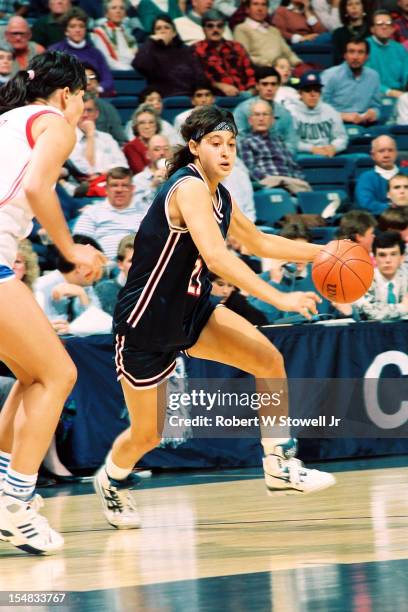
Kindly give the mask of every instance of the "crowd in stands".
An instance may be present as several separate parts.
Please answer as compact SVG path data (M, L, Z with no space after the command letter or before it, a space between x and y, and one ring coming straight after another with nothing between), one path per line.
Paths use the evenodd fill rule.
M376 270L375 281L367 296L352 306L324 303L318 308L321 315L359 319L408 319L408 258L405 246L408 239L408 0L178 0L75 0L0 0L0 87L20 69L25 69L33 56L49 48L76 55L85 66L87 78L84 111L77 130L77 142L56 188L75 240L92 242L108 256L109 263L102 282L88 288L80 269L74 268L56 253L43 229L36 222L29 241L24 241L15 264L16 273L33 290L58 334L107 331L117 293L125 281L133 252L132 239L166 175L166 163L182 140L180 127L194 107L217 103L231 108L239 130L237 164L225 183L247 216L266 230L296 240L326 240L336 236L356 241L371 253ZM245 253L231 236L230 247L267 281L285 291L313 289L309 266L282 261L262 261ZM214 296L256 324L272 323L288 315L241 293L221 278L213 278ZM284 204L281 217L268 222L256 207L267 196L271 210ZM304 208L306 193L321 198L326 193L322 210ZM333 183L323 180L324 169L332 168ZM127 82L127 94L116 92L122 82ZM340 172L346 177L342 190L338 188ZM325 60L320 64L317 52L323 50Z

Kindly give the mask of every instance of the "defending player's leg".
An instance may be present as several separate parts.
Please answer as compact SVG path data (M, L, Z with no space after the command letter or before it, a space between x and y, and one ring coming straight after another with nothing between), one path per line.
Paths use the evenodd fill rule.
M65 400L75 381L76 375L75 367L33 296L26 286L18 281L11 280L1 285L0 290L1 307L0 312L0 326L3 332L0 342L0 356L19 379L4 413L0 413L0 450L11 451L11 458L3 485L3 491L0 497L0 531L14 545L28 552L39 554L52 553L63 545L63 537L50 528L46 519L37 513L42 504L41 497L33 496L39 467L55 430ZM29 335L25 323L27 311L31 312Z
M261 332L240 316L226 308L216 308L202 332L196 344L188 350L188 354L194 357L222 362L248 372L256 377L257 392L268 392L270 396L275 392L280 392L284 385L284 392L281 396L281 404L277 407L271 405L264 407L262 415L288 415L288 399L285 370L282 356L274 346ZM294 457L296 453L296 443L288 434L286 438L271 438L270 427L260 429L265 456L263 461L266 485L269 493L308 493L326 488L334 484L335 480L331 474L305 468L299 460Z
M160 443L164 422L166 406L166 381L151 389L137 390L132 387L122 378L122 386L130 418L131 426L117 437L105 462L95 475L94 480L94 486L102 505L105 517L110 524L119 529L140 528L140 518L135 503L129 490L135 483L132 479L131 472L134 466L141 457L154 448Z

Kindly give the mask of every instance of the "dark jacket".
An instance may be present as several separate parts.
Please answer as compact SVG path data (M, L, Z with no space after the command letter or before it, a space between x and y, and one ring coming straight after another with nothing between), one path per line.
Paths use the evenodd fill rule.
M66 39L51 46L48 50L64 52L76 56L80 62L93 68L100 76L100 84L104 96L112 93L114 89L113 77L103 54L97 49L91 45L88 40L84 47L79 49L71 46Z
M163 97L180 96L192 96L196 83L204 81L204 76L200 63L190 47L186 46L177 35L170 44L166 46L161 40L157 41L150 38L141 45L132 63L133 67L144 75L149 85L155 87Z

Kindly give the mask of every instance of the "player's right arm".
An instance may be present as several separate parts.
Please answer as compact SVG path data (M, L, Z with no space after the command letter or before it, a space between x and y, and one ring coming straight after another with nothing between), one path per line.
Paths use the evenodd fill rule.
M176 225L185 225L188 229L193 240L200 254L210 271L245 291L251 295L271 304L281 310L297 312L308 318L313 314L317 314L316 303L319 299L316 294L309 292L282 293L261 279L241 260L228 250L218 226L214 218L210 196L207 189L203 183L197 180L184 181L177 189L174 199L174 207L170 206L170 215L174 211L177 216Z
M101 264L105 264L105 256L89 245L79 245L74 243L65 220L55 189L63 164L69 156L75 144L75 131L65 118L55 114L47 114L36 119L32 128L32 132L35 142L33 150L33 154L26 171L23 186L24 191L34 215L47 232L56 246L67 260L77 264L82 264L90 267L90 275L96 279L101 276Z

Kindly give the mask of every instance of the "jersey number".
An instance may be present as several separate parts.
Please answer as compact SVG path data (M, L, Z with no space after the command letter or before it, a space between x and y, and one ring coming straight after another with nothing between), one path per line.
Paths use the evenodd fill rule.
M198 297L201 293L201 285L200 276L202 271L203 263L200 257L198 257L195 263L194 269L192 273L188 287L187 293L194 296Z

